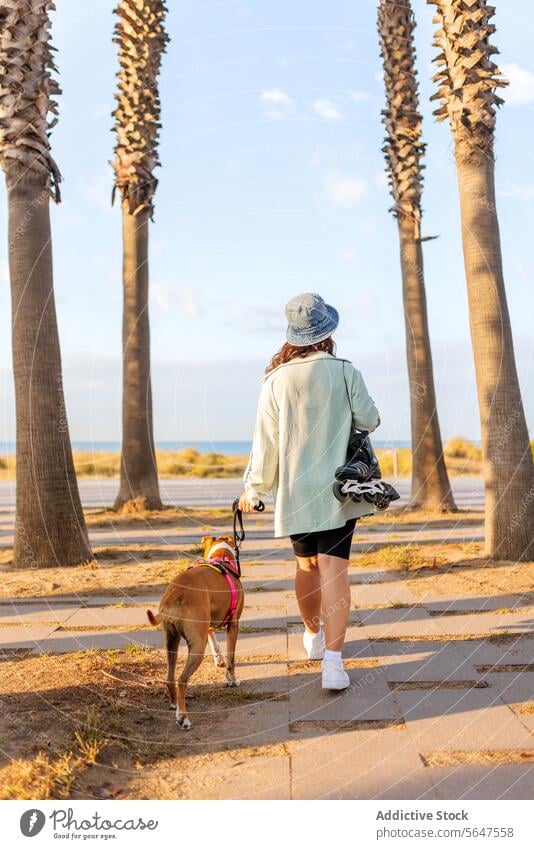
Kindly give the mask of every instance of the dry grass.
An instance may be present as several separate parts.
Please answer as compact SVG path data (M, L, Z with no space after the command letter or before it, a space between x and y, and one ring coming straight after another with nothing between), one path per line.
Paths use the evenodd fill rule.
M376 568L409 571L424 569L435 569L439 567L447 566L471 556L477 556L482 548L477 544L420 545L408 544L409 545L375 546L369 551L351 558L350 566L371 569Z
M93 529L144 529L164 527L169 526L175 528L189 527L193 534L197 529L200 534L206 529L230 524L232 519L232 512L230 508L217 508L201 509L166 506L162 510L154 511L117 512L110 508L93 508L84 510L87 526Z
M224 455L214 452L202 454L191 447L178 451L156 451L156 455L159 477L164 478L184 477L207 478L222 478L242 476L249 456L237 455ZM76 474L80 478L118 478L120 471L120 453L101 451L84 452L74 451L73 456ZM15 477L16 462L13 455L0 457L0 479L11 479Z
M423 510L419 509L414 510L406 506L397 507L393 506L384 513L376 513L361 520L366 528L379 526L380 531L399 530L406 531L412 528L419 530L424 529L441 530L445 531L462 527L482 527L484 520L484 509L459 509L453 513L449 512Z
M156 451L159 476L163 478L184 477L209 478L236 477L241 476L248 460L248 455L224 455L216 452L201 453L191 447L176 451ZM481 449L475 444L461 437L454 437L447 442L444 448L445 460L450 474L457 475L479 475L481 471ZM80 452L73 452L76 473L79 478L118 478L120 471L120 453L104 451ZM397 448L396 452L397 458L397 470L400 477L410 476L412 467L411 448ZM384 477L392 477L394 472L394 458L393 449L376 449ZM9 456L0 457L0 479L12 479L15 475L15 457ZM534 440L531 449L534 456Z
M492 765L529 764L534 763L534 750L521 750L498 750L464 751L433 752L421 753L420 756L425 766L430 767L446 767L480 765Z
M81 766L81 760L75 757L73 753L69 752L56 757L52 757L45 754L39 754L32 760L14 760L6 772L0 798L5 799L30 800L37 799L56 799L69 798L73 785Z

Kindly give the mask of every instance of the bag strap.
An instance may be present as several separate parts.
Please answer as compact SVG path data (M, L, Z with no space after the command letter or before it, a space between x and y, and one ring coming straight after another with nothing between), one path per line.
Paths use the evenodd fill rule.
M345 373L345 360L342 361L343 376L346 393L349 406L351 425L350 430L351 434L353 430L353 412L350 394L349 391Z

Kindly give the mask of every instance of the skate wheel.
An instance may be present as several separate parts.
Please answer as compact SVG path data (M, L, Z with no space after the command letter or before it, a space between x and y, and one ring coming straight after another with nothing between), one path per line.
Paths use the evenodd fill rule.
M364 497L365 501L370 504L374 504L375 502L375 496L371 494L365 494Z
M385 510L389 507L390 501L387 499L379 499L375 504L375 508L380 511L384 511Z
M360 503L362 500L362 495L357 493L350 493L350 500L356 503Z
M333 493L336 499L341 502L345 502L347 497L342 491L343 482L336 480L333 485Z

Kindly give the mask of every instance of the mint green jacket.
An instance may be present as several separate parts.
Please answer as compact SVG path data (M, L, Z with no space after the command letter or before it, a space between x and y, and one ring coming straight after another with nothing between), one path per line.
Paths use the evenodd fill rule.
M379 413L368 392L361 374L350 362L323 352L316 352L281 365L265 376L259 399L252 450L244 478L245 491L249 500L256 503L272 492L275 504L275 537L326 530L343 526L348 519L373 513L373 508L365 502L357 503L349 501L343 504L335 498L332 488L336 468L345 462L348 440L352 426L372 432L379 423Z

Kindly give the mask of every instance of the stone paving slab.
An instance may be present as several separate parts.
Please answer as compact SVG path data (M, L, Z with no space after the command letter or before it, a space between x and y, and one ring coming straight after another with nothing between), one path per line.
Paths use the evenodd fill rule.
M429 769L434 785L434 792L437 798L445 800L456 799L495 800L499 799L522 800L527 800L531 801L534 797L534 766L522 765L500 765L496 766L482 765L466 765L459 767L441 767Z
M32 649L41 641L45 641L47 637L52 634L57 626L53 625L33 625L24 626L24 625L8 627L0 629L0 651L3 649L28 648Z
M420 608L401 609L389 608L382 608L374 610L362 610L358 612L358 616L363 626L365 634L370 638L380 637L384 638L414 636L441 636L443 633L432 617L424 610Z
M396 691L396 697L405 721L419 751L435 751L532 748L533 737L520 721L491 688L464 690L431 690Z
M458 640L453 643L457 648L473 665L512 664L534 664L534 639L519 637L511 642L507 641L502 643L489 640Z
M376 584L359 584L351 587L351 593L352 605L358 608L362 608L377 605L386 605L396 602L404 604L420 603L421 599L418 597L402 583L393 581Z
M506 608L512 610L517 607L525 608L530 606L525 601L521 601L521 594L511 594L507 595L502 595L488 596L474 595L467 597L458 598L442 597L437 598L425 596L424 598L418 596L417 601L422 602L427 610L439 612L448 611L476 611L482 613L492 611L496 611Z
M4 597L0 599L0 611L9 608L13 605L18 606L25 605L29 607L35 605L43 606L48 604L52 606L59 606L63 605L76 607L82 604L82 598L77 595L59 596L49 595L51 596L27 597Z
M242 570L242 575L244 579L253 579L255 580L268 578L275 579L287 579L294 578L295 568L292 563L280 562L267 563L269 564L252 565L244 563L241 564Z
M51 653L65 653L85 651L96 649L106 650L113 649L123 649L129 644L151 647L159 647L162 643L162 636L158 630L147 630L138 631L58 631L36 641L34 654Z
M258 616L258 611L244 611L240 621L241 623L240 634L246 633L248 629L252 629L256 630L263 629L271 631L274 630L286 631L287 619L282 608L282 611L260 611Z
M512 709L520 721L532 734L532 745L534 749L534 672L513 672L511 673L502 673L488 674L484 676L493 690L499 694L500 699ZM516 711L513 706L529 704L533 712L529 713Z
M246 595L250 593L258 594L268 592L289 592L293 589L294 583L293 579L289 580L273 579L266 578L262 580L251 580L247 578L242 578L242 584Z
M109 627L116 627L148 625L148 621L146 607L144 606L112 606L90 607L80 609L72 614L65 624L65 628L85 627L89 626L94 628L102 626Z
M32 623L63 623L77 612L81 608L78 606L59 606L43 604L26 605L22 605L4 606L0 608L0 640L1 642L2 626L16 624L24 625Z
M133 606L138 605L157 607L159 603L162 593L146 595L132 595L122 593L118 595L91 595L83 600L83 606L88 607L94 606L121 605Z
M530 703L534 703L534 671L530 672L520 672L485 674L484 676L493 690L497 692L502 700L507 704Z
M252 619L263 619L278 618L285 621L287 617L286 611L287 607L282 603L278 605L269 606L267 605L246 605L244 606L240 621L243 622ZM281 603L283 598L280 598Z
M382 583L388 583L406 581L406 575L399 570L391 570L390 568L379 566L373 566L372 568L354 567L349 568L349 583L352 585L374 585Z
M477 635L487 633L495 634L510 633L521 633L533 630L534 618L530 615L518 614L478 613L480 614L467 615L432 617L432 620L442 633L449 635Z
M250 607L258 607L262 606L273 607L293 607L297 610L296 600L294 594L286 591L245 592L245 608Z
M293 799L407 799L434 798L433 786L429 770L424 767L409 735L401 729L347 731L328 734L320 733L314 738L291 743L292 787ZM353 826L357 834L357 822Z
M481 680L484 676L477 672L472 664L454 645L447 642L428 641L424 642L392 642L373 642L373 650L380 664L384 669L384 673L387 680L392 682L439 681L450 681Z
M256 633L240 633L237 643L236 652L236 658L243 657L257 657L274 656L286 658L287 654L287 637L286 633L279 633L271 631ZM217 632L217 638L224 655L226 651L226 631Z
M358 720L400 720L401 716L395 697L388 685L381 668L347 669L351 683L347 690L336 692L323 691L321 687L321 670L318 668L306 673L297 674L289 676L289 710L291 722L315 722L319 721L340 722Z

